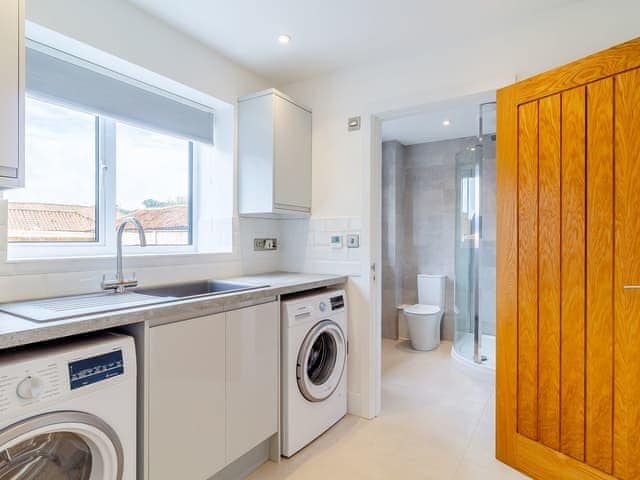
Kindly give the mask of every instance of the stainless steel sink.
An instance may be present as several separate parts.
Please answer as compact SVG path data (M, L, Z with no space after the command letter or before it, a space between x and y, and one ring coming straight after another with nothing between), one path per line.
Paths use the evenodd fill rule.
M169 297L179 299L238 292L264 288L269 285L255 285L212 280L203 281L179 284L139 289L134 292L145 295L160 297Z
M142 289L138 289L121 293L108 292L20 302L0 305L0 311L19 316L37 322L44 322L114 311L169 302L182 299L204 297L251 290L267 287L269 285L253 285L214 280L208 280Z

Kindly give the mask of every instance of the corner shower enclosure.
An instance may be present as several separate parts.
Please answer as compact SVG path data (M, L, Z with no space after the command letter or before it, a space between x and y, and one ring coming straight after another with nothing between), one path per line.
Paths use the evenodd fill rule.
M480 105L478 143L474 146L468 147L456 155L456 200L454 306L454 317L455 329L452 356L461 364L480 368L490 373L495 369L495 134L483 134L483 122L487 115L495 114L495 102Z

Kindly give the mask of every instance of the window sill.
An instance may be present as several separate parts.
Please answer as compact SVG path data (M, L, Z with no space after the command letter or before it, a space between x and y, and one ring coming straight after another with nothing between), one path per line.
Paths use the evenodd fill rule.
M98 271L108 273L115 269L116 255L101 255L97 256L38 258L24 258L8 259L0 264L0 276L27 275L58 273L91 272ZM124 254L124 264L126 271L153 267L199 265L206 263L219 263L235 261L239 259L238 254L233 252L173 252L175 253Z

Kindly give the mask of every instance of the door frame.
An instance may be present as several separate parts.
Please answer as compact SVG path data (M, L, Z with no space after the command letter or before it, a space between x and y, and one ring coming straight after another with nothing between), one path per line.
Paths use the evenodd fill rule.
M367 259L363 263L363 274L369 278L369 322L366 327L365 353L361 356L366 363L363 368L361 416L371 419L379 415L381 410L382 372L382 285L381 280L382 246L382 180L381 176L382 160L382 125L384 121L418 114L440 108L444 108L451 102L467 97L485 101L488 92L495 92L502 85L506 85L518 78L515 73L508 78L501 76L492 77L467 85L462 85L405 97L401 97L369 105L362 117L362 128L367 135L363 135L363 152L368 160L364 166L364 179L369 188L365 193L363 218L365 230L369 232L370 240ZM375 264L377 270L374 276L370 266Z
M638 38L498 90L497 97L498 134L497 139L497 259L496 268L498 293L496 311L497 346L496 407L496 455L499 460L536 478L564 480L613 480L613 477L568 456L558 452L517 433L517 377L518 333L518 261L518 106L532 101L640 67L640 38Z

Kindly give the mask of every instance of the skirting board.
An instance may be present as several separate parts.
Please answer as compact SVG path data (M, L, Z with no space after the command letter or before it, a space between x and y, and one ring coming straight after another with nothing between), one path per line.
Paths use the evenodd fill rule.
M348 414L362 417L362 410L361 395L358 393L348 392L347 399L347 410Z
M210 478L209 480L236 480L246 477L267 461L269 461L270 447L270 440L268 439L263 442Z

